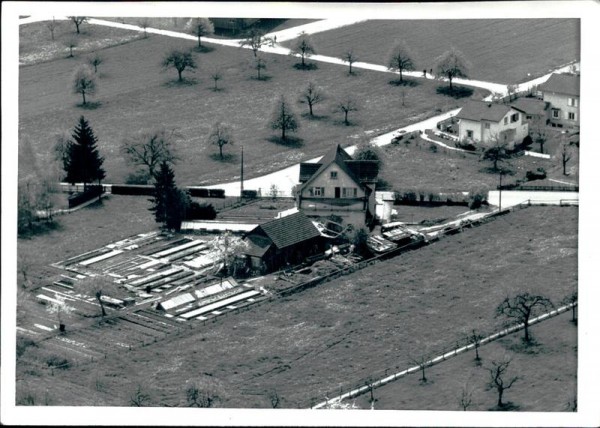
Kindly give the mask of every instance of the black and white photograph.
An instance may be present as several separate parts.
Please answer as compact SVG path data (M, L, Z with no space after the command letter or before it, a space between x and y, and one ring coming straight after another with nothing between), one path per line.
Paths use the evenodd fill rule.
M597 1L299 3L173 2L2 2L2 424L319 426L598 426L600 397L595 214L598 179L598 52L600 5Z

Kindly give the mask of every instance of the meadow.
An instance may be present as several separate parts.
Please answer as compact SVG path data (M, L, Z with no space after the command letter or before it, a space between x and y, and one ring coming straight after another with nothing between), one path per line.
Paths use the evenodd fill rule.
M52 164L55 134L71 132L80 115L84 115L97 135L100 154L105 157L106 182L121 183L132 170L118 150L123 140L139 131L159 127L178 130L182 138L176 144L176 149L181 158L175 169L178 183L200 185L229 181L238 175L240 149L244 147L245 174L249 179L319 155L335 144L353 143L370 130L374 136L411 123L436 113L461 106L465 101L436 94L438 82L424 81L410 87L390 85L391 74L365 71L349 76L345 67L323 64L311 71L294 69L296 59L287 56L265 55L267 67L264 80L256 80L256 71L249 67L253 57L249 50L219 46L209 53L193 53L199 67L195 73L184 71L185 83L178 83L176 70L161 70L160 61L173 48L192 49L196 42L159 36L152 36L98 51L105 59L98 69L98 92L87 106L81 106L81 96L72 93L69 87L72 71L87 59L80 55L21 67L19 87L19 149L29 145L32 149L19 155L19 177L23 179L34 175L35 166ZM299 122L299 129L288 144L280 144L279 133L268 128L274 100L282 93L295 108ZM215 158L218 148L209 146L205 141L211 127L217 121L228 122L233 127L236 144L223 149L228 158L223 162ZM310 80L314 80L327 94L327 100L315 106L315 118L308 118L308 108L297 104L298 95ZM351 93L360 102L360 111L350 113L350 127L343 124L343 114L333 111L336 100ZM223 73L216 92L210 75L217 69ZM472 97L481 98L487 94L476 89ZM405 105L401 106L401 93L405 91Z
M339 57L348 49L352 48L360 61L387 65L389 52L397 41L405 41L413 52L416 70L434 68L435 58L453 46L463 52L472 65L469 75L470 79L504 83L517 83L533 79L569 62L580 59L580 24L578 19L511 19L443 20L372 20L318 34L312 36L315 46L320 54Z
M214 397L218 407L271 407L271 397L277 393L282 408L308 407L313 400L320 401L333 390L352 387L364 379L387 368L391 370L403 369L411 365L412 358L433 354L463 338L472 330L491 332L501 327L504 320L493 317L495 309L505 296L525 291L541 293L557 303L577 287L577 208L534 207L514 212L483 225L446 238L434 244L296 294L191 330L188 335L169 336L153 345L111 355L106 359L55 372L53 376L24 364L18 364L18 393L42 395L47 390L56 405L129 405L130 398L139 385L150 396L149 405L185 406L185 391L192 381ZM530 401L527 410L543 411L557 410L555 401ZM548 395L572 387L572 381L545 383ZM26 350L27 361L44 353L43 345ZM456 410L456 401L436 401L437 409ZM564 375L571 378L576 374L572 359ZM390 405L402 410L402 396ZM444 370L444 362L437 370Z

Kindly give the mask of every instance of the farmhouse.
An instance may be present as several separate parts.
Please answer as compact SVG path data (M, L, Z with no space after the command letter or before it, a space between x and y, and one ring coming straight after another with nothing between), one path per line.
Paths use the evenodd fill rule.
M534 98L527 98L523 97L516 100L512 105L515 109L523 111L525 115L525 121L527 121L529 125L536 123L542 125L546 125L548 118L550 105L548 102Z
M513 106L501 104L479 101L470 101L462 108L456 116L459 121L459 137L461 141L465 141L487 145L497 138L501 143L505 143L511 148L520 143L528 134L528 123L524 118L525 112Z
M301 185L296 194L296 206L309 217L327 217L331 215L339 216L344 223L359 227L364 226L375 215L375 186L379 169L379 161L369 160L355 160L343 149L338 145L322 157L318 163L301 163L299 180Z
M248 258L252 269L272 271L288 264L294 265L300 263L307 257L322 252L324 248L324 242L318 229L301 211L293 214L261 224L248 233L244 239L248 245L240 254Z
M550 104L550 122L552 126L565 127L579 127L579 109L580 87L580 76L571 74L559 74L553 73L546 82L539 86L538 90L542 92L543 100Z

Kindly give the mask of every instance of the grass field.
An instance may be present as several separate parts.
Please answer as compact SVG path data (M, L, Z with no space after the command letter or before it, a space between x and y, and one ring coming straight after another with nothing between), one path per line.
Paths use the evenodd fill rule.
M150 346L112 355L105 360L48 374L21 364L17 364L17 393L42 395L47 390L56 405L128 405L129 398L139 384L149 394L153 405L185 405L185 388L192 380L220 399L215 405L223 407L271 407L269 396L276 392L283 407L307 407L312 397L320 401L326 392L342 387L354 386L359 380L386 368L408 367L411 356L427 355L452 344L474 328L487 332L497 329L503 321L493 318L495 308L504 297L522 291L539 292L557 302L577 286L577 208L534 207L512 213L487 224L444 239L439 242L303 292L197 329L186 337L168 338ZM527 410L556 410L554 401L531 402ZM27 359L34 359L45 350L42 346L27 349ZM552 382L546 390L570 388L572 383ZM455 410L456 406L454 400L440 404L440 409ZM576 367L570 366L565 376L574 376Z
M21 68L20 80L19 125L20 147L28 140L40 166L51 162L55 133L71 131L80 115L85 115L99 140L99 149L105 160L106 182L122 182L131 170L119 152L119 147L123 139L141 130L161 126L178 129L183 137L176 147L182 159L175 169L178 184L206 184L231 179L238 174L240 145L244 146L245 173L251 178L321 154L334 144L354 141L350 136L361 135L367 130L382 133L458 106L464 102L436 94L437 82L427 81L406 89L406 107L401 107L400 99L401 87L390 85L391 75L366 71L354 76L348 76L344 67L322 64L314 72L293 69L294 58L278 56L267 56L267 81L256 81L254 71L247 66L253 53L235 48L217 47L210 53L194 54L200 68L193 74L184 72L188 84L177 84L175 70L162 71L159 63L171 48L193 48L194 41L178 40L160 36L152 37L101 50L106 62L99 66L98 93L87 108L80 107L81 97L70 92L69 85L71 73L84 58L61 59ZM295 143L290 147L278 143L278 132L267 128L274 98L284 93L293 104L308 80L314 80L328 92L328 99L315 107L316 119L306 119L307 107L297 106L300 124ZM225 147L225 153L231 155L225 163L214 159L217 147L208 147L205 140L211 126L218 120L232 123L237 144L232 147ZM337 98L350 93L360 100L361 110L350 115L351 126L342 125L342 114L331 112ZM19 156L19 178L25 178L33 172L32 157ZM210 73L217 68L221 69L224 77L219 83L220 91L214 91ZM483 92L475 91L474 97L485 96Z
M352 48L360 61L387 65L389 51L397 40L403 40L412 48L417 70L433 68L436 57L453 46L462 51L472 64L469 78L500 83L519 83L547 73L557 67L580 58L580 25L577 19L484 19L478 20L373 20L314 35L313 42L320 54L340 57L346 49Z
M523 349L521 339L522 333L509 336L480 348L481 365L475 365L474 352L469 352L426 370L427 384L420 383L420 374L413 374L374 391L375 409L433 410L443 408L450 410L464 410L459 403L461 392L466 385L473 393L469 411L485 411L495 408L497 397L497 392L486 387L490 375L486 367L491 367L491 361L501 361L507 355L511 360L507 374L508 380L516 375L521 378L504 394L503 401L512 403L516 411L536 411L543 405L544 411L570 411L577 389L577 328L571 321L571 311L532 327L532 332L538 344L528 349ZM360 408L370 408L369 397L367 393L354 401Z

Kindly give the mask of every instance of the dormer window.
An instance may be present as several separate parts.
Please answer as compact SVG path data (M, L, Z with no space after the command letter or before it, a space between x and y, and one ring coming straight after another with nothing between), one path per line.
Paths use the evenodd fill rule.
M330 174L330 179L335 180L337 180L338 176L338 172L336 171L331 171Z

